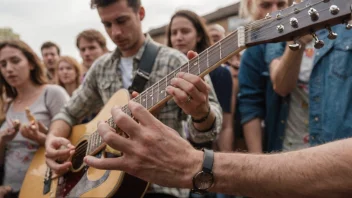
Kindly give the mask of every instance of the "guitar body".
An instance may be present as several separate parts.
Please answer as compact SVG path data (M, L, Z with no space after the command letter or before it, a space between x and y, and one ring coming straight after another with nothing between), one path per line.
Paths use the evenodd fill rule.
M263 19L241 26L235 31L205 50L185 64L173 71L138 95L134 100L142 105L147 109L152 112L165 103L172 97L165 92L165 88L171 85L170 80L179 72L185 72L202 77L209 73L219 66L231 57L247 47L265 43L295 40L301 36L312 33L320 29L328 28L332 40L334 35L330 27L340 23L345 23L347 29L352 29L352 24L347 24L351 20L352 0L325 1L319 0L310 0L309 3L305 2L293 5L283 10L279 10L268 15ZM76 146L76 151L72 159L72 170L58 179L54 177L50 182L46 179L49 172L45 162L44 148L40 148L37 152L28 170L20 192L20 197L36 197L34 198L44 197L142 197L148 187L148 183L138 179L121 171L112 171L100 170L88 167L83 162L83 158L87 153L99 157L111 157L105 153L114 153L119 156L119 152L111 152L111 149L105 149L105 145L97 132L97 122L100 120L108 120L107 124L116 129L110 113L112 107L116 105L124 107L127 114L126 105L129 99L129 93L125 90L121 90L114 94L98 115L89 124L74 126L69 140ZM321 48L323 44L314 33L315 48ZM289 46L293 50L298 50L300 46L299 42Z
M72 144L76 146L76 150L75 155L72 160L73 166L82 167L77 170L72 170L61 177L52 177L50 185L44 184L44 180L48 177L48 168L45 162L45 148L40 148L36 153L27 172L23 182L19 197L23 198L28 197L34 197L38 198L43 197L143 197L148 185L148 183L121 171L111 170L113 171L101 170L86 166L83 162L83 157L85 156L85 152L79 155L87 140L88 136L97 130L97 122L103 120L108 120L111 116L111 108L116 105L118 106L122 106L127 104L129 100L129 94L127 90L120 90L112 96L110 100L93 120L86 124L78 125L72 128L71 136L68 138ZM94 156L101 157L106 157L106 153L103 151ZM45 186L50 189L47 193L43 194Z

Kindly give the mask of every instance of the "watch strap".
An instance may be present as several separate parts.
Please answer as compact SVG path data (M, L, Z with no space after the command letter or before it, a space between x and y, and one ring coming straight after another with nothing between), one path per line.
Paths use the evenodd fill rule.
M204 157L202 171L209 173L212 173L214 158L214 152L213 150L209 150L204 148L203 150L204 152Z

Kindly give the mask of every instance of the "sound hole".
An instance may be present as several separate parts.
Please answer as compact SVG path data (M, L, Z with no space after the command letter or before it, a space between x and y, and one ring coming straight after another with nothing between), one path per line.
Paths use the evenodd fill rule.
M86 140L79 143L77 147L76 145L76 150L72 158L72 166L73 170L77 170L80 169L83 164L83 158L85 157L87 148L87 142Z

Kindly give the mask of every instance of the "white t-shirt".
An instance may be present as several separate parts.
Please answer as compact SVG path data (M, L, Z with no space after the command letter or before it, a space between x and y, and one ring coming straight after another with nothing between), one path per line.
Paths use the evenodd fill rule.
M131 86L132 82L133 73L132 75L133 67L133 58L135 57L131 56L133 57L121 57L121 59L119 65L122 75L123 85L125 89L127 89Z
M285 135L283 145L283 150L288 151L297 150L309 147L309 92L308 85L310 76L313 68L314 54L314 50L313 41L312 43L307 44L302 60L300 68L300 72L298 78L298 82L296 87L290 95L289 111L287 120L286 124Z

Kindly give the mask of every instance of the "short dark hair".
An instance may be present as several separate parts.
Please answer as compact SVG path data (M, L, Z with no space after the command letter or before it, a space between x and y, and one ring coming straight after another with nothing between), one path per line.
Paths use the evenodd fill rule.
M43 49L54 47L57 49L57 52L60 57L60 49L58 45L53 42L49 41L48 41L44 43L43 43L41 47L41 51L42 53Z
M102 33L94 29L87 29L89 30L85 30L78 34L78 35L76 39L76 45L79 50L79 43L81 38L82 38L90 42L96 41L99 45L104 51L108 51L107 48L106 40Z
M92 9L101 7L105 7L110 5L116 2L121 1L119 0L91 0L91 7ZM139 7L140 9L141 4L141 0L126 0L129 7L133 8L134 11L138 11Z

